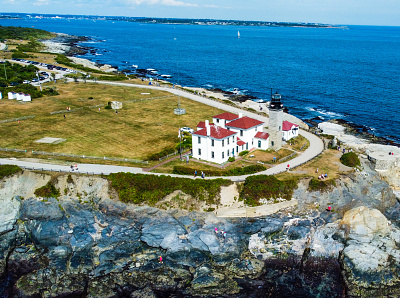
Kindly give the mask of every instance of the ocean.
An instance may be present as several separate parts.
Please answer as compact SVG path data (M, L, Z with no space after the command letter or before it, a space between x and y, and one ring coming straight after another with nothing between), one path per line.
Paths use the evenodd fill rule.
M326 120L333 119L343 119L349 122L366 126L372 134L400 142L400 27L350 26L346 29L283 27L219 26L153 24L143 24L120 21L73 19L0 19L0 25L33 27L49 31L91 37L90 41L81 44L96 48L97 52L79 56L93 61L115 65L122 69L132 69L132 65L137 65L141 68L155 68L161 74L172 75L171 82L187 86L232 90L237 87L246 94L262 99L269 100L271 89L282 94L284 105L288 107L290 113L302 119L310 119L316 117ZM236 36L239 30L241 37Z

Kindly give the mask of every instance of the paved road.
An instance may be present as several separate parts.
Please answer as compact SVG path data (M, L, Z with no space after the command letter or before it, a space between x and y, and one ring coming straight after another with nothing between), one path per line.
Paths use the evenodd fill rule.
M244 181L248 176L264 174L269 175L277 174L285 171L288 163L292 169L310 160L320 154L323 150L323 141L315 135L303 130L298 132L310 141L310 146L299 156L291 160L287 163L279 164L262 172L250 175L225 177L222 178L233 180L231 181ZM268 122L268 118L261 115L256 114L216 101L177 89L147 85L143 85L124 83L96 81L98 83L105 84L128 87L134 87L150 89L162 90L196 101L233 113L242 113L247 116L252 117L264 122L267 127ZM106 174L120 172L140 173L158 175L166 175L162 174L145 172L140 168L93 164L79 164L77 173ZM12 164L27 168L41 169L49 171L55 171L70 172L71 168L67 166L20 161L12 158L13 159L0 159L0 164ZM167 174L170 176L175 177L184 177L194 179L194 176L187 176L171 174ZM213 179L216 177L206 177L206 179Z

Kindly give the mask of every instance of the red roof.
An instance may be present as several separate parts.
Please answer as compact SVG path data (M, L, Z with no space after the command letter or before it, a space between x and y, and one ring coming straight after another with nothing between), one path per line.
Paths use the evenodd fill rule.
M205 123L206 122L202 121L198 123L196 127L201 128L205 128L206 126L205 127ZM215 124L211 123L208 125L212 126Z
M240 118L230 122L225 126L231 127L243 129L246 129L261 125L264 123L260 121L246 116L241 118Z
M265 139L268 139L269 135L268 133L262 132L257 132L257 135L256 133L255 138L263 139L267 140Z
M230 121L238 118L239 117L238 115L227 112L220 114L213 117L214 118L218 119L222 119L229 120Z
M227 129L217 126L210 126L210 137L217 139L223 139L233 135L237 133L236 132L227 130ZM193 133L192 135L207 136L207 129L205 128L203 129L202 129Z
M243 141L242 141L238 136L237 139L237 145L241 146L247 144Z
M298 127L299 125L292 123L288 121L283 121L282 125L282 129L283 131L287 131L291 130L293 126Z

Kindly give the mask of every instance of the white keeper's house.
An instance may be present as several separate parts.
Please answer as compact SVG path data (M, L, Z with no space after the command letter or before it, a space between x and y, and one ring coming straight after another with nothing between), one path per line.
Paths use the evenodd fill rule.
M209 123L209 121L201 122L197 125L197 131L192 134L192 141L193 157L199 159L205 160L220 164L228 161L229 157L233 157L238 156L240 152L254 148L265 150L269 148L268 140L269 134L263 131L264 122L248 117L244 117L240 112L239 115L226 112L213 117L213 123Z

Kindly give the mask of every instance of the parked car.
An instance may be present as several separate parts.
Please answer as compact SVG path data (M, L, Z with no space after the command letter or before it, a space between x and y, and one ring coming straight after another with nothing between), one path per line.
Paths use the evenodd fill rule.
M188 127L184 127L180 128L180 131L185 132L192 134L194 131L194 130Z
M25 80L24 79L23 84L29 84L31 82L29 80Z

